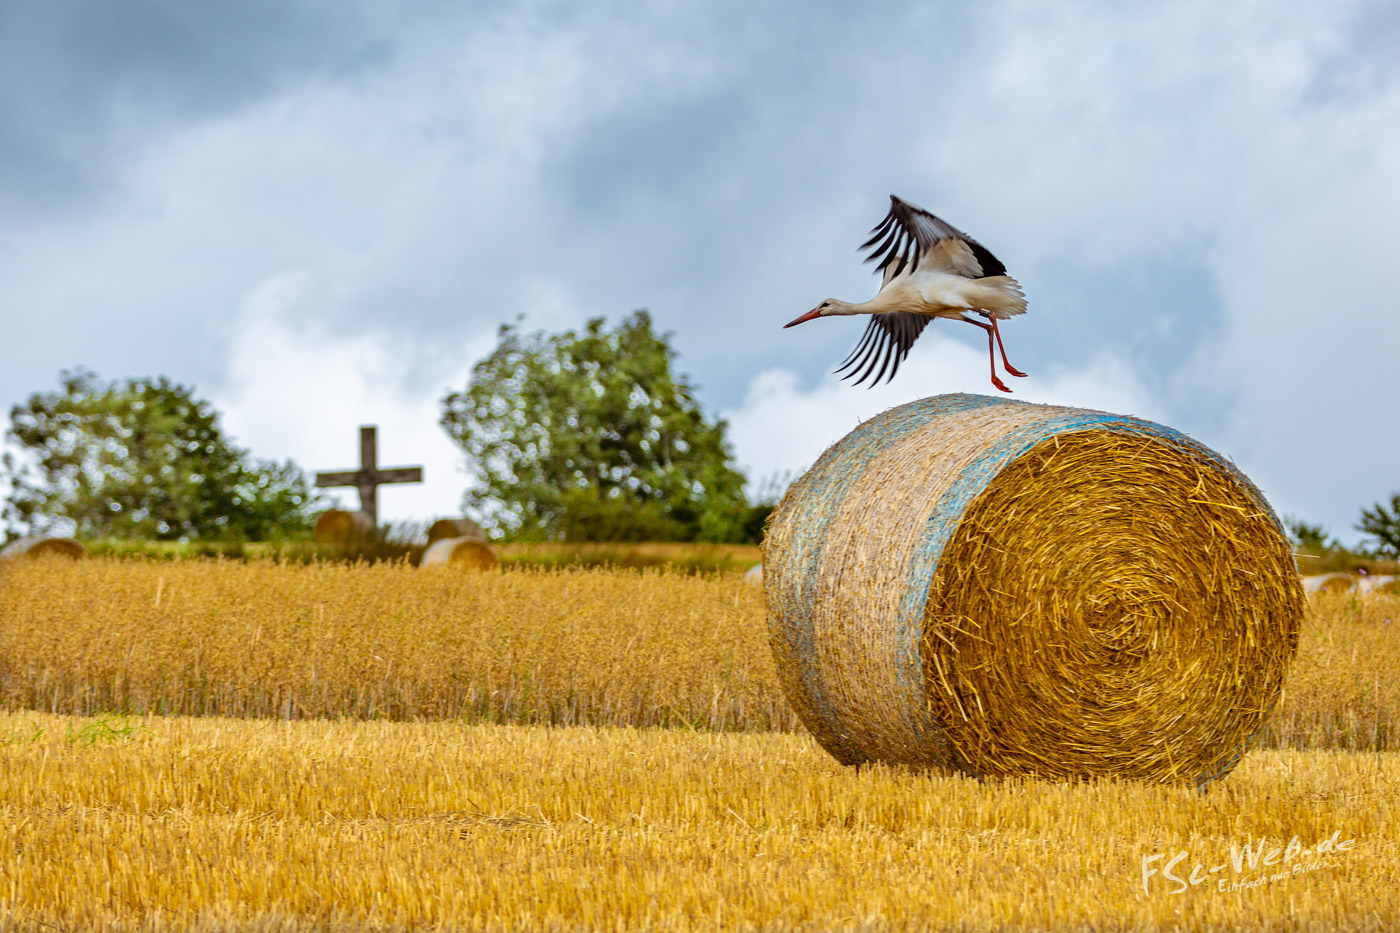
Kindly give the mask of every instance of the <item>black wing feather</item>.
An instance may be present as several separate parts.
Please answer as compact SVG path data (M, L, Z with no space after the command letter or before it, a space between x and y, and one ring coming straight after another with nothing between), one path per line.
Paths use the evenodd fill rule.
M865 330L857 345L835 371L839 373L851 365L856 358L866 349L868 344L884 331L873 325L873 318Z
M871 383L871 387L878 385L888 369L890 381L894 378L900 365L907 356L913 344L931 320L928 316L906 312L873 314L866 330L856 348L835 372L850 370L844 378L856 377L855 386L864 383L880 364L879 372Z
M908 264L912 273L918 266L922 254L943 239L956 238L966 242L981 269L982 277L1006 274L1006 267L987 249L971 237L932 214L891 195L891 207L884 219L872 231L875 235L860 248L870 250L866 262L878 261L877 271L883 272L891 263L899 263L894 267L897 275Z
M889 213L880 224L875 227L871 231L873 235L859 249L866 249L870 247L885 236L886 232L895 224L895 218L892 213Z
M996 258L993 254L978 242L969 237L964 237L973 254L982 270L983 277L1006 275L1007 270L1003 263Z
M885 351L879 371L875 376L872 382L872 386L879 384L885 373L895 349L895 341L891 340L886 342ZM894 373L891 373L891 378L893 378Z

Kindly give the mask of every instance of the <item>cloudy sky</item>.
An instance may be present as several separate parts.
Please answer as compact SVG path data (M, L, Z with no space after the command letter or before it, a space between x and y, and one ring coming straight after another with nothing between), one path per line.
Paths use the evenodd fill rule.
M381 464L425 464L427 483L383 490L380 515L394 520L454 513L466 480L454 449L436 426L442 395L463 385L504 320L554 330L645 306L669 332L707 410L727 418L737 456L755 480L803 467L862 418L913 398L950 391L991 392L981 331L940 322L928 330L893 384L868 392L831 376L864 325L848 318L780 328L828 295L862 301L877 285L854 250L895 192L940 214L985 242L1025 285L1032 313L1004 327L1018 397L1133 413L1175 425L1237 461L1283 512L1321 523L1348 541L1360 507L1400 489L1400 318L1390 276L1400 252L1400 7L1380 2L1104 3L731 4L400 4L266 0L227 3L0 1L0 406L56 386L60 369L86 365L108 378L168 374L216 403L238 444L318 470L354 467L359 423L379 423Z

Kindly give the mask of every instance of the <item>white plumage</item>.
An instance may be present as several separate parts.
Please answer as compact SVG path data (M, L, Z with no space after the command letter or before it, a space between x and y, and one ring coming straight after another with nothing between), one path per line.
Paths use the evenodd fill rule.
M1017 377L1026 375L1010 366L996 322L1026 312L1026 297L1015 279L1006 274L1005 266L980 243L930 213L891 195L891 209L861 249L872 249L866 261L880 260L877 270L883 273L882 287L874 298L857 304L831 298L785 326L790 327L818 317L868 314L873 316L859 344L836 372L850 370L845 378L859 375L855 384L861 384L874 373L872 385L878 384L888 370L890 380L927 324L938 316L977 325L988 332L992 384L1003 391L1010 391L996 373L995 349L1000 349L1005 372ZM971 319L968 314L980 315L984 320Z

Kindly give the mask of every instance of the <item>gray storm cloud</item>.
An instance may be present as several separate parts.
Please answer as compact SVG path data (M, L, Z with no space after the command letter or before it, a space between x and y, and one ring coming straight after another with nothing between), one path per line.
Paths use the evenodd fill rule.
M825 320L784 332L780 325L828 295L862 300L876 286L854 249L894 191L945 216L989 245L1027 287L1032 312L1005 330L1014 360L1032 373L1024 396L1150 412L1237 459L1284 511L1323 522L1349 540L1359 507L1400 487L1400 445L1389 425L1399 321L1385 278L1400 241L1400 72L1387 55L1400 31L1386 4L1172 4L1146 13L1109 4L893 4L856 13L841 5L687 6L423 6L408 12L364 4L260 3L214 6L0 3L0 313L5 341L0 400L12 405L78 363L112 376L164 373L196 385L228 411L239 440L266 456L295 456L309 467L341 466L331 441L367 417L404 421L404 437L428 446L442 390L461 381L502 320L556 328L645 306L670 331L706 405L732 419L739 456L756 472L800 467L858 416L930 391L990 391L975 362L976 337L937 324L893 386L872 394L833 385L828 373L856 341L858 323ZM450 512L464 480L435 446L432 491L404 510Z

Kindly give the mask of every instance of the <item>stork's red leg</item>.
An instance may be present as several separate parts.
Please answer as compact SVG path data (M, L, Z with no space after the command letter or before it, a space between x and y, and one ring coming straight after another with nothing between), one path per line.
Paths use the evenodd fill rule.
M1027 375L1013 367L1009 362L997 325L997 317L993 314L987 314L990 324L991 333L995 338L996 344L1000 350L1005 370L1011 375L1019 377L1023 377Z
M987 333L989 344L989 361L991 369L991 380L994 386L1005 392L1012 392L998 377L995 366L994 330L992 326L976 320L964 317L958 319L984 329Z

